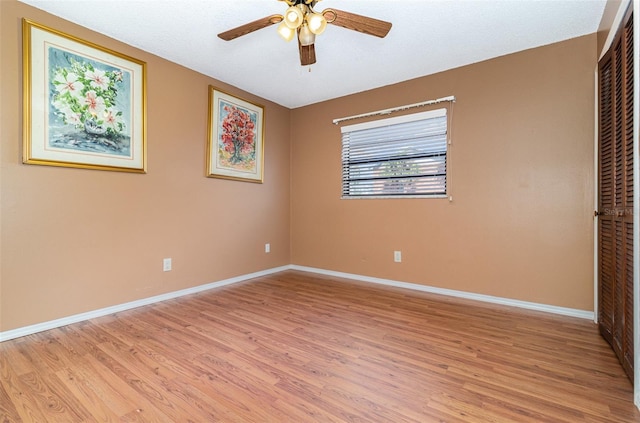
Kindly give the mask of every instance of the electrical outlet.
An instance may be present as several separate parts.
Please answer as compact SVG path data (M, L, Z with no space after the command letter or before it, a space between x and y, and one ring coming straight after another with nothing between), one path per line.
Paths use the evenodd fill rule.
M394 251L394 262L398 263L402 262L402 255L401 251Z
M170 258L164 258L163 261L163 271L171 271L172 269L172 259Z
M266 243L265 246L265 253L270 253L270 243Z

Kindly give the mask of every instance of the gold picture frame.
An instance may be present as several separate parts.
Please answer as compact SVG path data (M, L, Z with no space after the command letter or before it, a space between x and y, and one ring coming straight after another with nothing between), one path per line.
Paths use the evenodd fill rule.
M264 106L253 103L226 93L210 85L209 94L208 128L206 176L211 177L258 183L263 183L264 167Z
M146 151L146 63L125 55L23 18L23 163L30 164L117 171L146 173L147 164Z

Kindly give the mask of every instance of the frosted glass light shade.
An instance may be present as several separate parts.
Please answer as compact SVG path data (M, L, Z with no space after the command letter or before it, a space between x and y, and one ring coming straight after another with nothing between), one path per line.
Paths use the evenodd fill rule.
M278 34L287 42L291 41L294 37L296 32L295 29L292 29L287 26L285 22L280 23L280 24L277 29Z
M327 22L325 18L321 14L317 13L309 13L306 17L307 24L311 32L317 35L319 35L323 33L327 26Z
M289 28L294 29L298 28L302 23L304 19L304 15L301 9L295 6L291 6L285 11L284 18L284 22Z
M307 24L303 24L299 30L298 36L299 38L300 44L303 46L307 46L315 43L315 33L311 32Z

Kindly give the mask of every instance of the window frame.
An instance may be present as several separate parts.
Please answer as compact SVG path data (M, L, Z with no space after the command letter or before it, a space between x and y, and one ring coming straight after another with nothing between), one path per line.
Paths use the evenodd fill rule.
M448 199L450 195L449 191L450 185L450 148L451 144L449 136L450 132L449 111L446 107L421 112L358 123L341 127L341 199L348 200L371 199ZM444 177L444 193L428 194L393 194L385 193L378 195L369 195L345 194L345 170L347 165L345 163L345 148L344 141L345 133L377 128L432 119L440 117L445 117L445 137L444 164L445 168ZM388 162L394 161L390 159Z

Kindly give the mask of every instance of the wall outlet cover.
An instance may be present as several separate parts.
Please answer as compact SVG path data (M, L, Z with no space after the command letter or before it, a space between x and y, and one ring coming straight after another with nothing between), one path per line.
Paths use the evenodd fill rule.
M170 258L166 258L164 259L163 260L163 271L171 271L172 269L172 259Z

